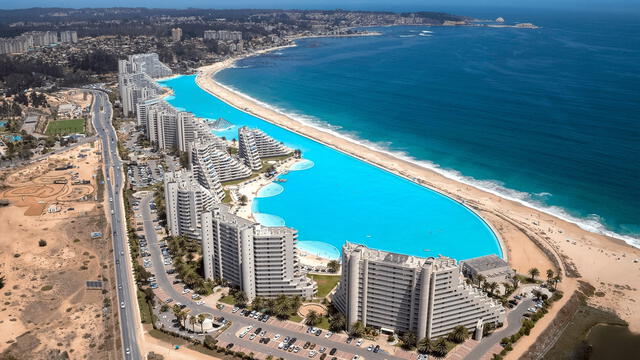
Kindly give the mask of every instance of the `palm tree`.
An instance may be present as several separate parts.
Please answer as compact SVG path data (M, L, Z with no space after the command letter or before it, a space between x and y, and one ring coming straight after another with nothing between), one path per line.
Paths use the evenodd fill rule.
M557 286L557 284L561 281L561 277L560 274L558 274L553 278L554 286L553 285L554 289L555 290Z
M493 295L494 295L495 290L497 289L498 285L496 282L492 282L487 285L487 286L492 296Z
M417 337L416 339L416 334L412 331L408 331L404 332L400 337L400 339L402 343L402 348L408 350L412 348L416 345Z
M308 325L313 326L317 325L320 321L321 319L317 312L315 310L311 310L308 314L306 318L305 323Z
M440 337L436 342L434 346L433 352L432 352L435 357L439 358L443 358L447 355L448 351L448 345L445 337Z
M327 266L330 271L330 272L335 273L340 269L340 263L336 260L331 260L327 265Z
M538 290L532 290L532 294L536 300L540 300L542 297L542 292Z
M330 326L330 330L334 332L337 332L345 329L346 325L346 319L344 315L340 313L337 313L329 319Z
M432 352L434 348L434 345L432 341L427 337L426 337L422 339L417 343L417 349L419 353L426 354Z
M531 279L531 280L535 281L535 279L540 273L540 272L537 268L533 267L535 268L531 268L528 273L530 275Z
M518 288L520 280L517 275L514 275L511 279L511 280L514 290Z
M483 283L486 279L484 275L478 274L476 277L477 284L480 288L481 287Z
M555 275L553 270L552 269L548 269L546 272L547 280L550 281L554 276Z
M356 321L356 322L352 324L350 332L353 337L360 338L364 334L365 328L362 322L360 321Z
M191 331L195 332L195 325L198 321L196 317L194 316L189 316L189 323L191 326Z
M247 302L247 297L245 292L240 290L236 292L233 295L235 301L235 305L239 306L240 307L245 307Z
M203 326L203 324L206 318L206 315L204 314L199 314L197 317L198 322L201 328L201 333L204 333Z
M452 331L449 336L451 340L457 343L461 343L465 341L468 337L469 333L466 327L465 327L461 325L455 327Z

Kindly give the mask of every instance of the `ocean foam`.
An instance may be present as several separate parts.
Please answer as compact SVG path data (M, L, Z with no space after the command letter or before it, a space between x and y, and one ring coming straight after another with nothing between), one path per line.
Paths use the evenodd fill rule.
M359 137L355 132L345 131L340 127L308 115L289 110L283 109L261 101L246 94L231 86L222 83L214 79L222 87L261 106L279 113L310 127L379 152L392 156L435 172L449 179L474 187L505 199L517 202L523 205L559 218L563 220L574 224L587 231L619 239L636 248L640 248L640 237L619 234L606 228L600 219L595 213L585 218L581 218L571 215L566 209L556 206L549 206L533 199L531 194L505 187L498 180L480 180L464 175L455 169L445 169L430 161L417 159L404 152L390 149L390 143L373 142Z

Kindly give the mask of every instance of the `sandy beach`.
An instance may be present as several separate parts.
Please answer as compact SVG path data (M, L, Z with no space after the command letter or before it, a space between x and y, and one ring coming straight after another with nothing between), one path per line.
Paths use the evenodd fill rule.
M592 298L593 305L612 310L629 323L631 331L640 332L640 302L636 301L640 296L640 251L620 240L587 231L574 224L538 210L448 178L432 170L398 158L388 153L378 151L336 134L305 124L259 104L239 93L214 81L213 76L219 71L233 65L239 59L229 59L224 61L200 68L196 81L201 88L234 107L271 123L302 135L391 172L410 179L463 203L483 218L493 229L500 239L505 254L513 268L524 275L531 267L537 267L543 275L548 268L558 270L566 280L559 285L568 298L576 288L576 279L587 281L606 295ZM262 53L279 49L281 47L257 52ZM554 307L553 312L557 311L559 307Z

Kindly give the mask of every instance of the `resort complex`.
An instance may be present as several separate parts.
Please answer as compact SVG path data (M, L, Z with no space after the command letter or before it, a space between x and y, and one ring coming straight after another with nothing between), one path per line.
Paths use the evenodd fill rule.
M462 274L460 265L453 259L442 257L421 258L372 249L365 246L347 242L342 248L342 277L333 299L334 305L344 313L350 326L358 321L367 326L372 326L388 332L399 332L413 331L420 340L425 337L435 338L448 334L457 326L461 325L471 330L482 329L482 325L491 323L496 324L504 322L505 308L478 289L467 284Z

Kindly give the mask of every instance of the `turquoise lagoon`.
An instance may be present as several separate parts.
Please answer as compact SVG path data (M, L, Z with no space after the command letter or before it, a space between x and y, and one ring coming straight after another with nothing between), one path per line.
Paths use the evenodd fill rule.
M279 177L287 181L268 186L260 191L253 207L256 220L266 226L288 226L299 230L300 249L326 257L338 257L341 246L347 241L364 244L373 248L419 256L434 256L441 255L462 259L491 254L503 255L498 240L487 224L474 213L454 200L388 172L302 136L276 126L236 109L199 88L195 82L195 76L182 76L162 82L174 90L174 96L167 100L174 106L184 109L204 118L223 118L233 123L234 127L216 133L229 139L237 137L237 127L244 126L259 128L290 147L301 150L305 160L287 174Z

